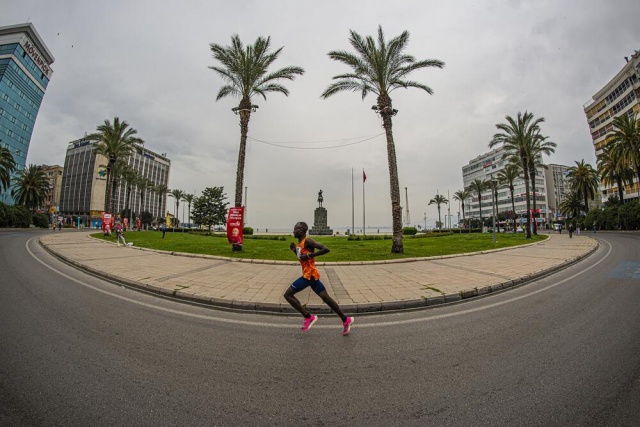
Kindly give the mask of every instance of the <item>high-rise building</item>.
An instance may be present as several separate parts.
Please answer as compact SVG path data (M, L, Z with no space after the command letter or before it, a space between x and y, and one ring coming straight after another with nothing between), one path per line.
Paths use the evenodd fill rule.
M48 209L53 208L51 213L56 212L60 202L60 196L62 184L63 167L56 165L42 165L40 167L47 177L49 184L49 193L42 207Z
M0 27L0 144L11 151L17 166L17 170L24 170L31 137L38 112L52 74L50 66L54 62L54 58L31 23ZM12 204L13 200L6 198L8 191L2 194L4 202Z
M78 217L84 226L98 227L101 223L101 217L104 210L107 187L107 159L103 156L96 153L97 143L83 138L68 143L65 161L60 202L60 214L64 216L68 222L76 223ZM126 185L122 179L118 180L112 203L114 213L118 214L126 208L128 199L130 209L137 214L147 211L151 213L154 219L163 218L166 213L166 193L160 194L155 193L153 187L159 185L168 185L170 169L170 160L163 154L158 154L144 147L141 154L136 152L125 159L128 166L140 176L147 178L152 184L143 190L135 184L132 188L131 197L128 196Z
M613 128L612 121L616 116L640 114L640 51L636 50L631 57L625 57L626 62L619 72L583 106L591 134L596 156L602 152L603 147L611 142ZM637 199L640 195L638 179L634 176L634 184L626 185L623 192L625 200ZM606 201L610 195L618 195L618 188L616 183L603 182L602 187L602 201Z
M561 220L565 218L560 211L560 205L565 200L566 196L570 191L570 189L567 177L570 168L569 166L554 164L549 164L544 171L545 179L547 187L547 194L548 206L550 213L550 217L556 220Z

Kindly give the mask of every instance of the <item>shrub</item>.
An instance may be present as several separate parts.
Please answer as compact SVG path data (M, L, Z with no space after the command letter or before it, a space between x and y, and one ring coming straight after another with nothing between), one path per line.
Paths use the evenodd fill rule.
M48 228L49 226L49 217L45 214L39 213L37 213L32 216L32 221L34 225L35 226L39 228Z
M253 228L249 227L243 227L243 235L253 235Z
M416 235L418 230L414 227L403 227L402 231L403 235Z

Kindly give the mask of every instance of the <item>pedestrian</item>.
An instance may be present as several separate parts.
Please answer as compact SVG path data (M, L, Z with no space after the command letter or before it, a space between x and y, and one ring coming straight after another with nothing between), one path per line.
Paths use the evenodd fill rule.
M62 225L62 220L59 220L58 223L58 231L61 231Z
M343 325L343 335L345 336L349 334L351 326L354 321L354 317L348 317L344 314L339 306L328 294L325 287L320 280L320 275L315 265L315 257L329 253L330 250L325 246L306 236L308 229L308 225L304 222L299 222L295 225L293 233L294 237L298 239L298 243L291 242L290 249L295 253L298 258L302 268L302 276L293 282L284 294L284 298L288 301L291 306L303 315L305 319L302 328L303 332L309 330L317 320L317 316L308 312L301 304L299 300L295 297L295 294L309 287L341 318Z
M570 238L572 238L572 236L574 229L574 224L572 223L570 224L568 229Z
M166 226L165 223L162 223L161 225L162 235L162 239L166 238L165 237L166 230Z
M55 219L52 223L52 231L55 232L56 230L56 224Z
M125 233L122 224L118 222L115 229L116 235L117 245L119 248L120 244L120 240L122 240L123 245L126 246L126 242L124 234Z

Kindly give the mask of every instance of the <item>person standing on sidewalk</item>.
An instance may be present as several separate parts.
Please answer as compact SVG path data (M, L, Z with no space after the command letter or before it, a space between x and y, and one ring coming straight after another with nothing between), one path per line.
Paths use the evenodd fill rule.
M342 319L343 325L343 335L345 336L349 334L351 326L354 321L354 317L348 317L344 314L339 306L328 294L325 287L320 280L320 275L315 265L315 257L329 253L330 251L327 247L306 236L308 229L308 225L304 222L299 222L294 226L293 236L299 240L297 246L293 241L290 245L290 249L295 253L298 258L302 268L302 276L292 283L283 296L289 303L295 309L303 315L305 320L301 329L303 332L309 330L317 320L317 316L308 312L301 304L299 300L295 297L295 294L309 287Z
M124 235L124 230L122 225L119 221L116 226L116 236L117 244L118 248L120 245L120 241L121 239L123 244L126 248L126 241Z

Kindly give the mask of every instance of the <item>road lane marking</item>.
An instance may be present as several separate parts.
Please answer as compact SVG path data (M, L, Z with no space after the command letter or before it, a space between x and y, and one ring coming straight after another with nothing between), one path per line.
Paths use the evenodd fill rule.
M85 287L106 295L134 304L164 312L189 317L217 322L254 326L276 328L299 328L299 325L289 325L274 323L258 322L230 319L215 316L196 314L158 306L136 300L104 290L74 278L59 270L47 264L36 256L30 249L29 245L36 237L29 239L26 243L26 250L33 258L47 268L68 279ZM608 242L604 241L609 248L606 254L598 261L586 268L558 282L523 295L483 306L450 313L436 315L420 318L371 323L358 323L357 329L364 328L410 324L444 319L478 312L490 309L521 300L541 293L554 288L571 280L591 270L608 258L612 251L612 245ZM337 325L316 325L313 329L336 329Z

